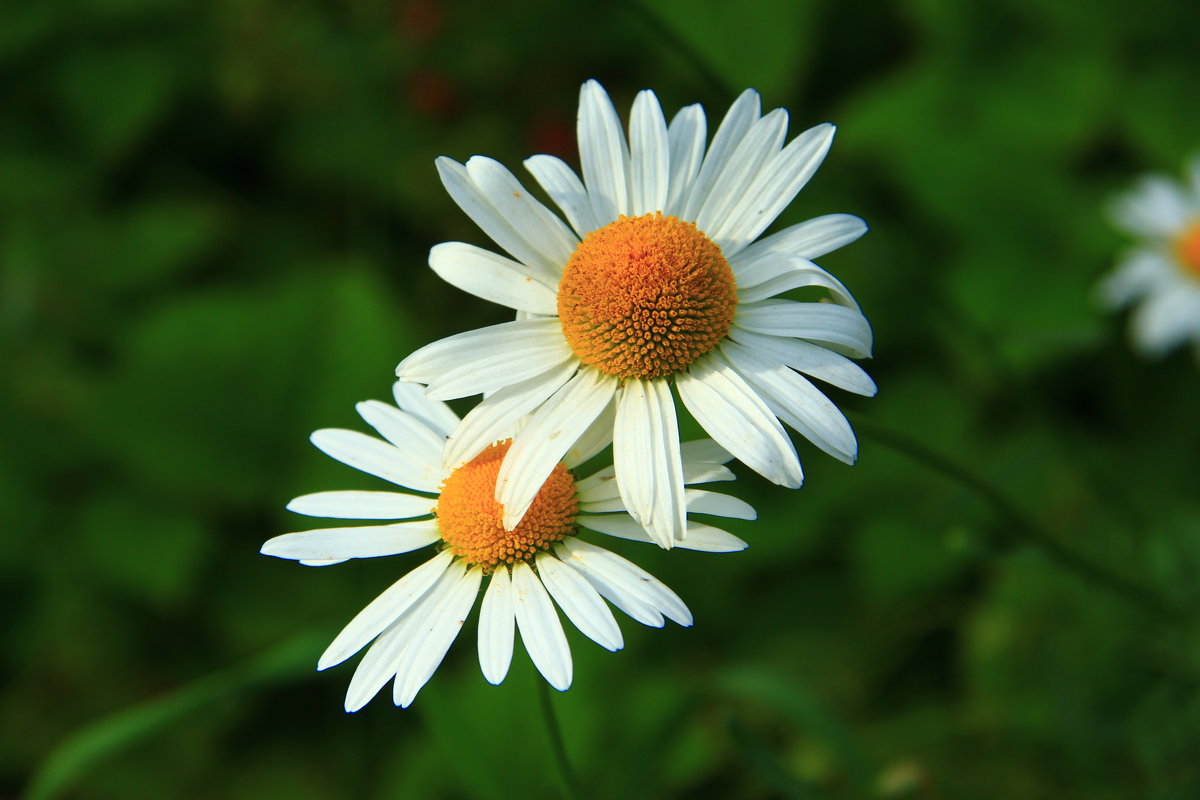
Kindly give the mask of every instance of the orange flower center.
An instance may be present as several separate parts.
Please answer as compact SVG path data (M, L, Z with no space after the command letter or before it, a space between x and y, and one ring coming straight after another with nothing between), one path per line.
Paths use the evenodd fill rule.
M464 559L469 566L480 565L488 575L499 565L532 560L536 554L574 532L578 505L574 477L562 463L558 464L543 485L526 514L514 530L506 531L502 523L502 507L494 497L500 465L511 444L511 439L490 446L472 460L454 470L444 482L435 512L442 537L454 555Z
M1195 219L1174 242L1174 247L1176 258L1183 270L1195 277L1200 278L1200 219Z
M567 263L558 290L558 311L566 341L583 363L619 378L659 378L683 370L712 349L729 333L737 301L733 272L717 245L693 224L657 212L634 218L624 216L584 237Z

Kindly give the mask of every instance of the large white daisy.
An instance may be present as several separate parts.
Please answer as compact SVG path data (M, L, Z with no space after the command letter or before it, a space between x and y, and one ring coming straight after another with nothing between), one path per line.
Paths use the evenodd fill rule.
M1200 359L1200 157L1190 163L1187 183L1179 183L1163 176L1147 176L1132 190L1116 200L1112 215L1117 225L1141 241L1100 284L1101 299L1112 308L1138 304L1130 319L1130 332L1135 347L1148 356L1159 356L1190 339Z
M621 631L605 600L643 624L661 628L665 618L688 627L692 614L677 595L651 575L620 556L579 537L582 527L617 538L650 542L648 535L629 515L615 488L611 466L579 481L570 470L608 445L608 431L597 425L546 476L521 523L506 531L495 495L496 477L509 442L503 439L450 470L443 466L443 444L460 419L443 403L428 398L419 386L397 382L393 390L396 406L372 400L358 404L359 415L387 441L349 430L327 429L313 433L312 442L332 458L416 492L332 491L296 497L287 508L299 514L340 519L410 520L379 525L327 528L284 534L264 543L261 553L322 567L351 559L395 555L435 544L438 554L401 578L362 610L337 636L317 662L320 670L339 664L373 641L351 680L345 703L347 711L359 710L391 679L395 704L406 708L437 669L470 612L482 583L487 579L479 621L478 650L483 676L494 685L505 679L513 653L514 623L535 666L552 686L564 691L572 682L572 659L554 603L585 636L613 652L623 646ZM731 457L708 439L682 445L682 479L687 485L734 479L723 463ZM689 512L753 520L756 512L737 497L687 488L684 499ZM715 527L689 520L684 548L713 552L744 550L744 541Z
M755 241L813 175L830 147L835 127L818 124L784 145L789 115L781 108L761 116L759 94L749 89L736 100L706 148L706 118L699 104L683 108L668 125L653 91L642 91L633 103L627 140L609 96L592 80L582 87L578 126L583 181L559 158L536 154L524 165L562 212L566 223L540 202L500 163L478 155L463 165L443 156L436 162L451 197L512 259L459 241L436 245L429 264L446 281L473 294L517 310L517 320L461 334L425 346L398 365L397 376L427 385L430 396L447 399L483 393L485 398L453 433L446 455L450 462L478 453L523 415L532 415L501 465L496 491L509 529L524 516L540 486L579 436L613 409L614 458L620 495L633 516L666 548L686 534L684 477L672 383L685 406L713 439L748 466L777 484L798 488L804 474L780 419L832 456L852 464L858 447L848 421L806 375L857 394L874 395L873 381L849 359L869 356L872 330L846 287L811 260L856 239L867 230L861 219L844 213L818 217ZM810 303L774 297L800 287L816 287L823 296Z

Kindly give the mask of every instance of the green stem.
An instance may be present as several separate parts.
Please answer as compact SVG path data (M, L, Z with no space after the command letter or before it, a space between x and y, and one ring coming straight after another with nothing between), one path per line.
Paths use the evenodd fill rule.
M1022 511L988 482L948 458L907 436L879 426L856 415L854 425L861 434L924 466L957 482L976 493L993 506L1000 516L1009 523L1008 533L1035 547L1052 560L1080 576L1151 612L1177 620L1186 618L1187 614L1182 608L1124 576L1114 572L1065 545Z
M559 724L555 715L547 682L539 674L534 678L538 688L539 702L548 736L569 797L578 800L584 797L582 793L567 753Z

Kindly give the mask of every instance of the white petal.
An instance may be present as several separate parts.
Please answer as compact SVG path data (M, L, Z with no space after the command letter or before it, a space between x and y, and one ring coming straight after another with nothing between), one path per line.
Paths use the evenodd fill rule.
M308 516L344 519L365 519L370 520L403 519L431 514L436 504L436 499L391 492L369 491L328 491L299 496L287 504L287 511Z
M584 542L576 537L569 537L562 542L563 548L556 551L562 560L580 570L604 596L624 610L622 606L606 594L590 577L598 576L615 587L656 609L663 615L684 626L692 625L692 615L683 602L675 593L652 575L621 556L599 547Z
M427 396L424 385L397 380L393 384L393 397L397 406L402 410L420 419L431 429L444 436L448 436L459 423L459 418L445 403Z
M398 664L393 694L394 703L401 707L408 707L439 666L468 616L477 596L482 574L481 568L475 567L466 572L445 594L416 629Z
M575 231L581 237L601 226L597 223L587 192L579 178L569 166L559 158L549 155L535 155L525 160L524 165L550 197L560 208Z
M646 543L655 543L645 528L627 514L579 514L578 524L591 530L617 538ZM673 546L684 549L708 552L735 552L747 548L746 543L734 536L718 529L689 521L686 534ZM701 532L697 536L692 535L695 528Z
M710 235L721 247L723 253L730 258L751 242L776 219L809 180L823 161L832 143L835 127L827 123L809 129L797 137L764 165L751 185L741 193L739 203L722 219L718 229Z
M797 339L751 333L735 326L730 333L730 338L754 352L762 358L778 362L847 391L864 396L875 396L877 389L875 383L862 368L848 359L822 346Z
M310 439L317 448L336 460L367 473L400 485L421 491L436 492L444 476L439 464L430 464L392 445L358 432L339 429L322 429L313 433Z
M518 562L512 569L512 587L515 616L524 646L538 670L554 688L564 692L570 686L572 679L572 663L569 648L559 620L546 589L526 562Z
M492 205L550 264L556 266L559 273L573 252L579 240L561 220L525 189L512 173L495 159L474 155L466 164L467 172Z
M452 562L442 573L435 584L414 604L378 637L356 668L347 691L345 707L348 712L354 712L367 703L397 671L404 653L411 642L412 635L431 612L442 604L466 571L461 562Z
M539 576L552 597L568 618L584 635L612 652L623 647L623 639L619 628L610 610L596 590L572 567L546 552L540 552L536 560Z
M742 304L752 303L795 288L815 286L827 289L835 302L857 310L858 306L848 289L837 279L810 260L794 255L761 250L757 256L739 262L735 269L738 302Z
M741 499L724 494L694 489L688 489L686 493L688 513L699 513L738 519L753 520L757 518L757 513L753 507Z
M764 254L776 254L789 255L812 260L858 239L867 231L867 226L861 218L847 214L830 214L805 221L768 236L750 245L729 260L741 286L742 280L739 270L744 270L739 265L753 260Z
M496 497L504 508L504 527L511 531L524 515L532 501L556 465L610 402L616 390L617 379L593 369L584 369L534 412L525 427L515 439L499 470Z
M538 271L546 280L555 281L561 273L564 262L541 252L514 223L496 208L477 184L466 167L446 157L439 157L435 162L442 182L450 196L479 227L502 248L519 261Z
M448 242L434 246L429 253L429 265L443 280L464 291L481 298L514 309L545 315L557 314L556 286L550 283L539 273L528 266L475 246L459 242Z
M423 598L428 590L434 585L450 565L452 558L451 552L447 549L407 574L373 600L349 622L327 648L318 661L318 670L324 670L342 662L354 654L398 620Z
M462 423L451 435L444 452L444 464L448 469L462 464L493 443L513 436L520 420L540 406L577 372L577 363L570 362L537 376L501 389L484 399L464 417Z
M610 402L570 449L564 455L562 460L567 467L572 470L598 454L613 442L616 413L616 403Z
M356 410L363 419L368 424L393 445L406 451L408 459L420 464L436 465L440 463L442 449L445 441L443 436L430 428L421 420L402 411L394 405L372 400L356 404Z
M695 220L698 213L708 198L715 181L753 123L759 119L761 105L758 93L748 88L735 101L720 124L683 207L682 219Z
M614 468L610 466L602 469L582 480L576 483L577 494L581 502L601 502L620 498ZM735 476L729 469L713 461L687 460L683 462L683 477L685 485L692 484L734 480ZM729 460L733 457L725 452L725 461ZM688 443L684 443L681 448L686 448ZM622 500L621 510L625 510Z
M586 552L577 556L560 542L553 549L562 562L570 564L604 598L633 619L647 626L659 628L665 624L663 616L653 604L647 602L606 576L603 563L598 569L589 566L590 558Z
M693 104L680 110L671 121L668 132L670 176L668 199L663 211L666 215L677 216L681 213L684 200L689 197L693 183L699 170L704 154L706 135L706 121L703 109L699 104Z
M1170 291L1160 291L1149 296L1133 313L1130 322L1134 343L1142 352L1151 357L1158 357L1190 337L1200 337L1200 291L1193 288L1180 286Z
M825 452L847 463L853 464L857 456L857 443L851 427L845 417L831 401L805 378L786 366L765 361L749 350L730 340L721 344L721 352L737 372L755 389L766 404L775 414Z
M831 303L800 302L775 299L739 305L736 311L734 325L750 332L776 336L794 337L816 342L847 356L857 358L869 357L872 343L871 328L864 316L858 310Z
M716 180L707 199L697 215L696 222L698 228L703 231L724 250L730 243L728 237L723 235L730 216L742 201L745 194L755 182L760 170L770 162L779 151L785 137L788 120L787 112L782 109L774 109L752 125Z
M514 634L514 612L509 569L503 566L494 571L482 602L479 624L478 647L481 670L486 680L496 686L503 681L509 669L513 652Z
M583 176L593 210L595 221L602 226L614 221L619 215L628 213L627 182L629 155L628 148L618 115L604 89L593 79L582 85L577 132Z
M545 373L574 357L564 337L558 319L532 319L503 323L454 335L421 348L403 361L397 368L397 375L403 379L427 384L429 394L445 400L493 391Z
M689 463L700 463L725 464L734 457L712 439L701 439L681 443L681 457L686 468Z
M1174 236L1187 224L1194 209L1190 208L1189 200L1174 181L1161 176L1147 176L1138 183L1133 190L1118 198L1112 208L1112 216L1117 224L1134 234L1166 238Z
M1145 248L1134 251L1110 274L1103 279L1098 286L1101 302L1111 308L1119 308L1146 294L1170 275L1176 268L1160 251Z
M686 524L683 480L678 427L673 398L667 381L627 379L618 395L613 451L618 487L630 514L649 531L661 547L668 548L683 535Z
M697 551L717 553L739 552L747 548L748 544L738 537L723 530L699 522L689 521L688 529L683 542L678 546Z
M653 91L645 90L637 94L631 111L629 136L631 156L629 177L631 215L638 216L663 210L666 204L670 171L667 126L658 100Z
M690 371L677 375L676 384L684 404L709 435L723 447L752 469L775 483L793 488L801 486L803 474L793 446L774 415L753 390L722 360L712 354L693 363Z
M298 560L324 560L379 557L408 552L438 541L441 537L435 521L417 521L378 526L343 527L320 529L284 534L268 540L260 550L261 554L282 558Z

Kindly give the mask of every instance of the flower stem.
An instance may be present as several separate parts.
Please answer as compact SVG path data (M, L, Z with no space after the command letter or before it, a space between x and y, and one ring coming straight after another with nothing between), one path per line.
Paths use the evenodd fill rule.
M885 428L856 415L854 425L862 435L920 464L953 480L976 493L990 504L1011 527L1007 529L1010 534L1035 547L1052 560L1086 580L1105 588L1129 602L1153 613L1178 621L1189 617L1184 609L1149 589L1073 550L1022 511L998 490L982 478L961 465L907 436Z
M554 754L557 763L567 790L567 796L576 800L580 800L584 797L569 759L558 721L553 708L552 701L547 683L540 675L536 675L535 680L538 689L539 701L544 721Z

